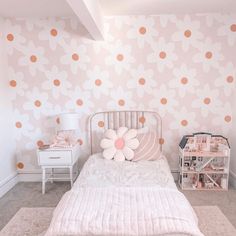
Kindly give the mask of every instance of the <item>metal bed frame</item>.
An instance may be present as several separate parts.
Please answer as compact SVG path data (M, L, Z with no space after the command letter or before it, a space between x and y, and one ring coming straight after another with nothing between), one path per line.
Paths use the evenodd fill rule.
M133 110L122 110L118 111L104 111L95 113L90 116L89 121L89 127L91 154L95 153L94 152L94 133L96 130L94 129L94 125L97 125L96 120L96 119L100 117L100 122L102 118L102 125L103 131L107 129L117 129L120 127L124 126L130 128L138 129L142 128L147 127L146 122L146 118L149 117L154 118L156 124L154 124L155 128L152 124L152 130L154 129L153 128L157 130L161 151L162 149L162 122L161 118L159 114L153 111Z

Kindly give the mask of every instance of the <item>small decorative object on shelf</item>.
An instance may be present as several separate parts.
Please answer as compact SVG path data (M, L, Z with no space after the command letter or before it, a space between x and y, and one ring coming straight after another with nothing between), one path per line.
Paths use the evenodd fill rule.
M182 190L228 190L229 169L230 157L230 147L227 138L220 135L213 135L210 133L195 133L192 135L187 135L183 137L179 145L179 167L180 169L179 184Z

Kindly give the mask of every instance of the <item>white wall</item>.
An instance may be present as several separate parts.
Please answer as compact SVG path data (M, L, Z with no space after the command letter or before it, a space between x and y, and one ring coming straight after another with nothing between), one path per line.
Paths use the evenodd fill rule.
M5 53L4 41L0 37L0 197L7 192L10 188L14 186L17 181L17 176L15 158L15 149L13 129L11 129L12 125L12 106L9 95L10 96L8 88L7 67L7 57ZM4 19L0 18L0 32L3 32L3 20Z
M233 125L231 133L230 141L231 145L231 163L230 167L231 171L230 181L231 185L235 187L236 189L236 93L234 93L234 97L232 98L234 102L233 103Z

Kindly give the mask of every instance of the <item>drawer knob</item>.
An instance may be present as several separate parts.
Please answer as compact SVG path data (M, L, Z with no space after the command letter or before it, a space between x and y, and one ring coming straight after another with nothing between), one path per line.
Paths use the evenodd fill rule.
M49 157L49 159L60 159L62 157Z

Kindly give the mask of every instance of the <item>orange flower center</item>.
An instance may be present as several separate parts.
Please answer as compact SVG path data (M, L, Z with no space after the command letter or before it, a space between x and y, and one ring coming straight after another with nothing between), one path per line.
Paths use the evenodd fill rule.
M55 85L56 86L60 86L60 80L56 79L53 81L54 86Z
M50 34L55 37L55 35L56 37L58 33L56 29L52 28L54 29L51 29Z
M21 127L22 129L22 123L18 121L18 122L15 123L16 128L20 129Z
M98 124L98 126L102 128L103 126L104 128L104 122L103 121L99 121Z
M188 38L191 37L192 33L190 30L187 30L184 32L184 36Z
M232 32L236 32L236 24L232 24L230 28L230 29Z
M159 53L159 57L162 59L165 59L166 57L166 52L162 51Z
M83 100L82 99L78 99L76 102L76 103L78 106L82 106L83 104Z
M186 85L188 82L188 78L184 77L181 79L181 83L184 85Z
M79 55L77 53L73 53L75 54L72 54L72 58L74 61L78 61L79 59Z
M116 58L117 58L118 61L123 61L124 57L122 54L118 54Z
M18 162L17 165L18 170L19 169L23 169L24 168L24 164L22 162Z
M40 107L42 105L40 101L38 100L37 99L34 103L34 104L36 107Z
M231 116L227 115L228 116L225 116L224 120L228 123L232 120Z
M60 118L58 116L56 119L56 123L59 124L60 124Z
M228 76L226 79L228 83L232 83L234 80L233 76Z
M142 85L144 85L146 82L144 78L140 78L139 80L139 84Z
M160 104L166 105L167 103L167 99L165 98L161 98L160 102L162 103Z
M15 80L11 80L10 83L9 83L11 87L16 87L17 86L17 82Z
M139 33L143 35L146 33L146 28L144 27L140 27L139 29Z
M211 59L213 55L212 52L209 51L205 53L205 56L207 59Z
M207 105L211 103L211 99L208 97L207 96L204 100L204 103Z
M14 35L10 33L7 35L7 40L9 41L13 41L14 39Z
M182 120L181 123L182 126L187 126L188 125L188 121L186 120Z
M165 142L166 141L162 138L159 139L159 144L163 145Z
M125 101L122 99L121 98L118 102L118 103L120 106L124 106L125 105Z
M44 143L42 140L38 140L37 142L37 146L40 147L41 147L45 144Z
M35 55L31 55L30 60L33 64L34 63L37 61L37 57Z
M95 81L95 85L98 86L99 86L103 83L102 82L100 79L96 79Z
M144 116L142 116L139 118L139 122L142 124L144 124L146 120Z

